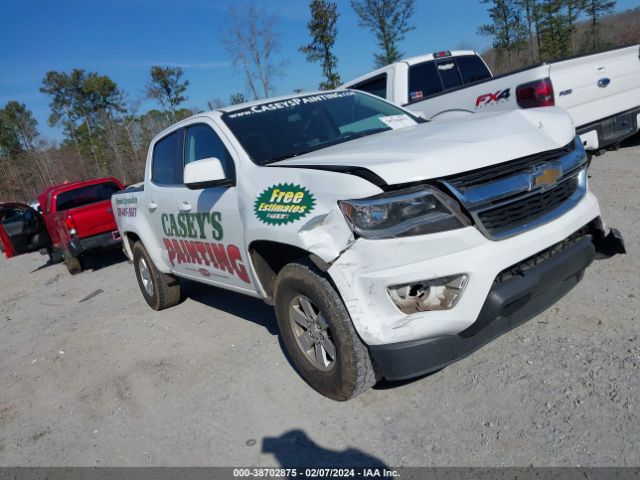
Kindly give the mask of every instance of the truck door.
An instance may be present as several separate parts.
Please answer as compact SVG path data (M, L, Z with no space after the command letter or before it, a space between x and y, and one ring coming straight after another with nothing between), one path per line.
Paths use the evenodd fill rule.
M0 242L7 258L39 250L50 246L51 242L42 216L32 208L26 205L15 203L9 203L7 204L0 204Z
M236 185L190 190L181 181L175 190L175 208L178 212L175 221L179 236L170 240L174 251L170 252L170 260L176 273L203 282L229 286L244 290L256 291L249 276L248 260L244 251L244 241L243 226L239 211L237 186ZM235 180L235 166L232 156L212 124L199 123L185 127L184 144L184 164L198 160L214 157L221 161L227 178Z
M145 212L151 224L161 249L161 253L166 262L170 259L164 240L175 233L169 220L177 214L175 207L175 191L179 175L177 172L182 170L182 144L184 129L180 129L173 132L156 142L153 149L149 177L149 181L145 183L144 196L144 203L141 207Z

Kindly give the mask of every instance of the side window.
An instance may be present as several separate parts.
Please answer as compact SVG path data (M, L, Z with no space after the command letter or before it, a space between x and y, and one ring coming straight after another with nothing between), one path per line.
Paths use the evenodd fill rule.
M409 70L409 103L419 101L426 97L442 92L442 86L440 78L434 62L430 61L412 65Z
M454 58L458 66L464 84L467 84L480 81L491 77L491 74L481 58L475 55L465 55Z
M159 185L170 185L175 184L175 166L180 156L179 151L180 142L179 131L177 131L164 138L157 143L154 148L152 167L152 180Z
M227 178L233 178L234 174L234 168L233 161L230 154L222 141L214 131L207 125L199 124L188 127L186 131L184 151L184 165L194 161L212 157L218 158L222 163Z
M441 78L443 87L446 90L454 88L462 85L462 83L458 69L457 65L453 59L437 62L437 68Z
M387 87L387 73L383 74L350 87L352 89L363 91L377 96L386 99Z

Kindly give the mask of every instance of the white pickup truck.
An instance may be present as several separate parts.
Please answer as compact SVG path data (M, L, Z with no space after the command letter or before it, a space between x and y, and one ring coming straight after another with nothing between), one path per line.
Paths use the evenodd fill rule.
M635 45L555 62L541 64L503 75L494 77L481 57L475 51L445 51L411 58L391 64L346 83L341 87L369 92L420 114L427 119L448 118L465 114L551 106L559 106L567 110L586 149L598 153L607 147L615 147L624 139L635 134L640 127L640 46Z
M274 306L283 343L301 376L320 393L337 400L347 400L373 385L379 378L404 379L434 371L466 355L549 306L577 284L593 257L625 252L618 231L605 232L597 200L587 189L588 158L567 114L555 108L494 113L490 122L470 116L455 122L428 122L375 96L349 89L265 100L198 114L178 123L156 136L149 147L144 184L114 194L111 201L126 253L133 263L143 297L157 311L180 302L182 277L259 298Z

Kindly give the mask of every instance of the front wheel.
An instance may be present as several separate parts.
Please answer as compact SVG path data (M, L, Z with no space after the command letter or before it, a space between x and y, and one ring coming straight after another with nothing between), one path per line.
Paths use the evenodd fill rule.
M136 242L133 247L133 259L136 275L140 289L145 299L151 308L155 310L160 310L168 308L179 303L181 298L181 287L178 279L171 275L165 274L158 270L141 242Z
M275 309L280 332L287 350L302 378L311 386L322 394L332 399L342 401L351 399L376 384L376 372L367 348L362 342L357 334L344 304L336 290L323 272L310 262L300 262L287 265L278 273L275 295Z

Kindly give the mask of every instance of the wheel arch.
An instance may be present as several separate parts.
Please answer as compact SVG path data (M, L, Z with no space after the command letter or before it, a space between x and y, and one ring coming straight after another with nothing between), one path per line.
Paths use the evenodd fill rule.
M288 264L303 259L310 259L317 267L326 272L330 266L316 255L302 248L289 244L268 240L255 240L249 245L248 250L251 263L256 276L263 293L265 302L272 305L274 300L274 291L276 278L281 269Z

